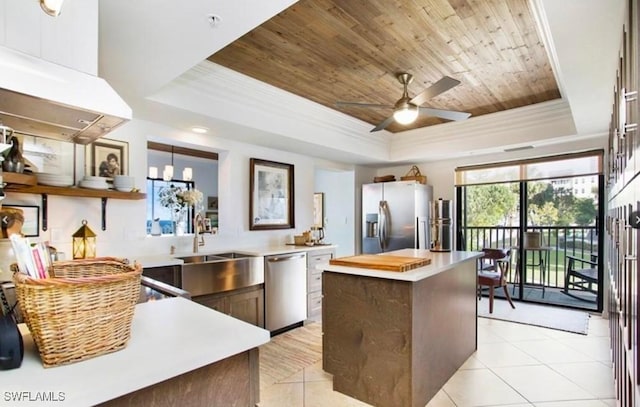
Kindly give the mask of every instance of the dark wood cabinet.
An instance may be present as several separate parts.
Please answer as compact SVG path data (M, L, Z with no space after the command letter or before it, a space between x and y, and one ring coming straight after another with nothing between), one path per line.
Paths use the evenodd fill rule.
M605 227L605 241L607 257L604 266L610 281L608 293L608 311L617 406L637 406L640 402L640 325L638 321L640 306L638 299L640 292L640 266L637 259L640 251L640 230L637 226L636 216L640 216L640 139L638 125L640 110L638 95L640 84L640 67L638 63L640 54L640 44L638 40L640 34L638 0L628 0L625 25L622 34L622 43L618 68L608 146L607 181L608 200Z
M194 297L193 300L194 301L209 308L213 309L222 313L228 314L228 308L226 304L227 302L227 295L216 294L214 295L209 295Z
M264 328L264 285L254 286L232 291L194 297L193 301L251 324Z
M261 287L260 289L234 294L227 297L227 301L225 305L227 307L229 315L257 326L264 327L264 291Z

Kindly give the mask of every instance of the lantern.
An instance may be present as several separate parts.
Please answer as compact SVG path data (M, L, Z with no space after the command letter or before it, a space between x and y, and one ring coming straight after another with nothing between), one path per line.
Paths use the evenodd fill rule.
M73 235L73 259L92 258L96 258L96 235L87 225L88 221L84 220L82 222L82 227L77 230Z

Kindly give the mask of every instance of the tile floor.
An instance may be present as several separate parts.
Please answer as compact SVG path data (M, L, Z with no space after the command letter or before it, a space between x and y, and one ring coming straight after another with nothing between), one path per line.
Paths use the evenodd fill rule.
M478 349L444 386L426 407L457 407L488 406L515 407L537 406L542 407L596 407L615 406L613 381L609 346L608 321L597 316L591 316L588 336L483 318L478 318ZM319 362L280 382L262 389L260 407L356 407L369 405L332 390L332 377L321 369L323 365Z

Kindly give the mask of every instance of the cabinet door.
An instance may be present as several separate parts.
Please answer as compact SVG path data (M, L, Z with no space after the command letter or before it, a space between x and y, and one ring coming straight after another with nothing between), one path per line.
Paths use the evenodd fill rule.
M231 316L246 322L260 327L264 327L264 289L258 289L228 296L228 314Z
M37 1L7 0L0 2L0 27L3 31L0 35L0 44L48 61L88 73L94 76L98 74L98 20L99 4L98 0L69 1L65 3L61 13L56 19L46 15L41 9Z
M322 271L312 271L310 270L308 277L308 293L311 293L321 291L322 285Z
M308 320L317 321L321 320L322 314L322 292L318 291L308 295Z
M319 253L309 252L308 255L308 279L307 277L308 285L308 293L316 292L321 290L321 279L322 273L324 266L328 265L330 260L333 258L333 250L328 252L317 252Z
M227 300L226 296L216 295L207 295L203 296L194 297L193 301L212 309L213 309L222 313L228 314Z

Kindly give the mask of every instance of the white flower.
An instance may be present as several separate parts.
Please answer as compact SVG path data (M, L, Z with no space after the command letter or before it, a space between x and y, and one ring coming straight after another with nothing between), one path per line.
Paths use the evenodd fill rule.
M176 211L180 211L188 206L195 206L201 203L203 199L203 195L202 192L196 189L188 190L171 185L170 187L165 187L161 188L158 195L160 203L163 206Z
M193 206L203 201L203 196L202 192L194 188L195 189L189 190L184 190L178 193L178 196L186 205Z

